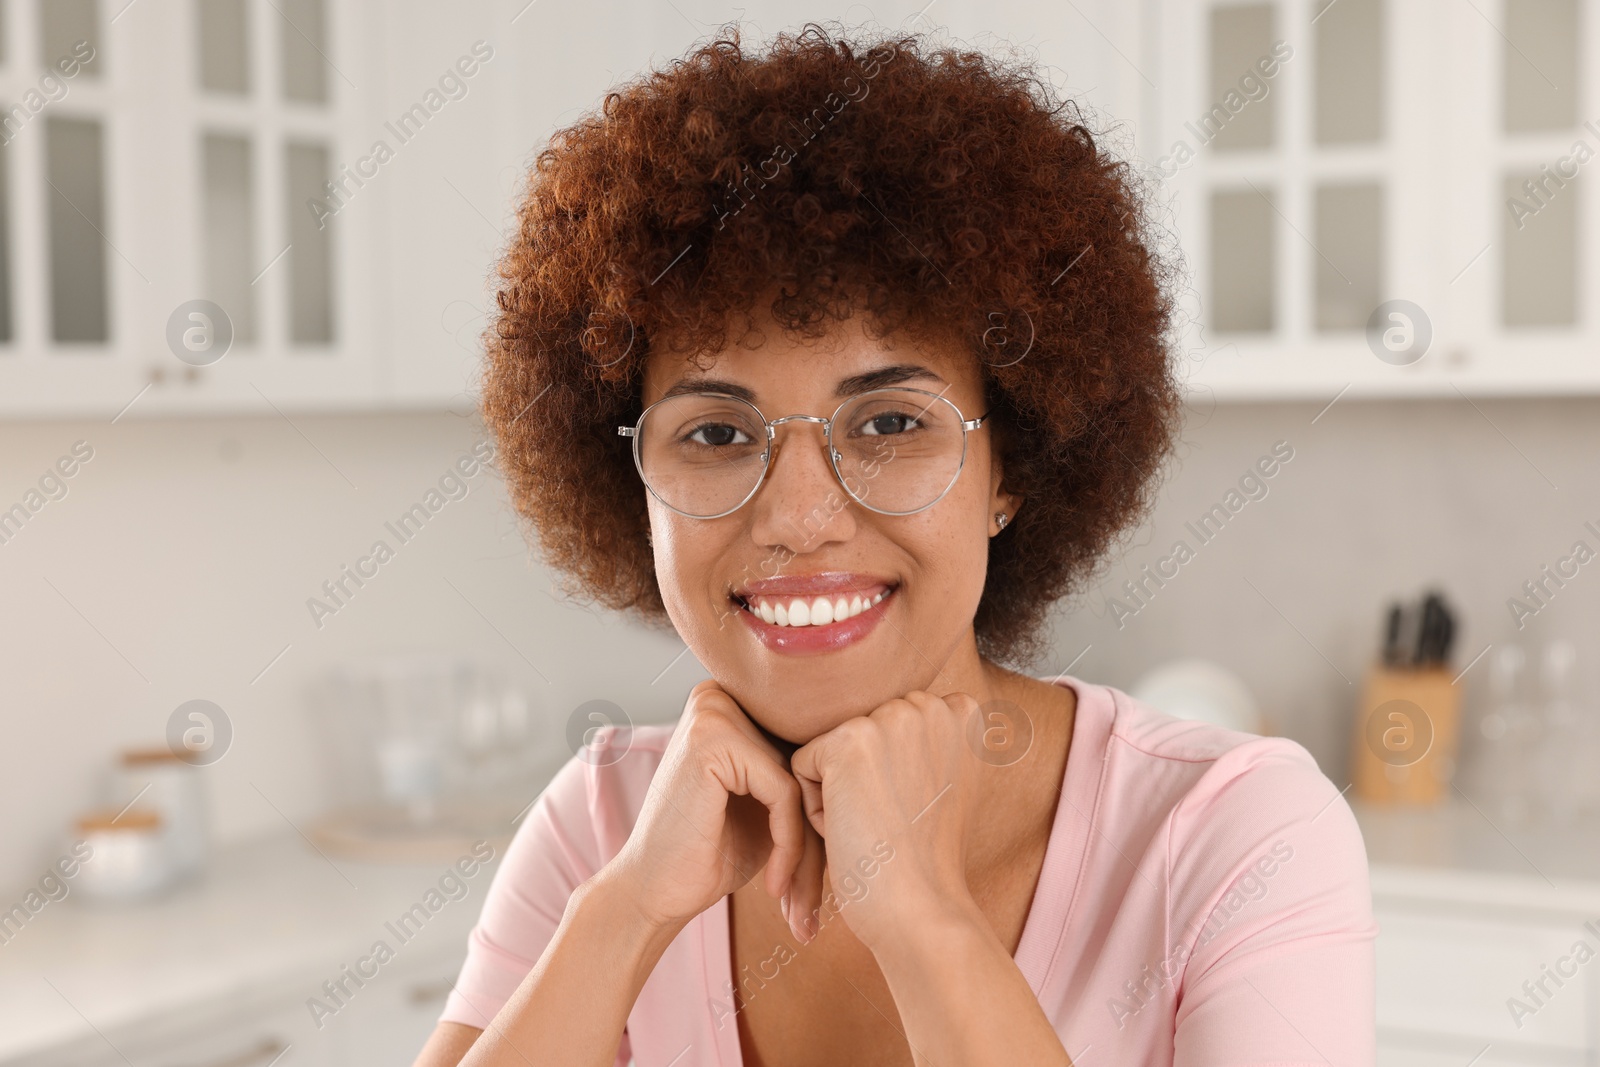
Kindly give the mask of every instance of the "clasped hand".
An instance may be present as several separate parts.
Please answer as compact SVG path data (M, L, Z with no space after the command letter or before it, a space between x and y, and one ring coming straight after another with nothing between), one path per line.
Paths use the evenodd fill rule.
M649 921L663 928L678 928L765 869L764 890L780 901L790 930L802 944L814 936L823 917L836 908L856 937L872 950L906 936L933 915L974 912L965 874L965 834L979 766L963 738L978 702L963 693L940 697L919 690L886 702L867 715L852 718L799 748L787 760L714 680L694 687L627 843L602 874L625 883Z

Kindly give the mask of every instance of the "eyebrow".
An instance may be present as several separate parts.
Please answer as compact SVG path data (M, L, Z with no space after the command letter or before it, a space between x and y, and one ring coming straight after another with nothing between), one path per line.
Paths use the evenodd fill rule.
M920 380L935 382L948 387L948 383L939 375L925 366L907 363L892 365L842 379L835 388L835 395L844 398L872 390ZM692 375L678 380L663 393L662 399L690 393L711 392L734 396L753 404L757 401L755 392L744 385L724 379L706 376Z

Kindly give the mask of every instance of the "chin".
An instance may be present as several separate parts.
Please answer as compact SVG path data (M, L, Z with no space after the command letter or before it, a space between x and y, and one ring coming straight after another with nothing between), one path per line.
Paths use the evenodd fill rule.
M840 702L837 692L830 692L826 698L813 697L800 691L785 689L782 697L774 694L771 687L762 686L757 693L749 696L728 689L753 722L770 735L796 746L803 745L854 717L869 713L880 701L867 707Z

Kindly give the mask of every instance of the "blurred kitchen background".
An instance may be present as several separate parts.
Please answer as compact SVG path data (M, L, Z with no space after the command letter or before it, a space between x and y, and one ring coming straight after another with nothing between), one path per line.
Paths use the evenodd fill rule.
M1600 17L1581 0L1102 0L864 5L528 0L2 0L0 11L0 342L0 1064L406 1064L434 1023L503 844L544 783L600 721L671 721L702 669L677 638L565 600L525 543L474 409L476 362L493 266L529 163L550 132L598 105L608 88L739 18L751 43L816 17L904 30L1033 59L1147 181L1168 251L1180 247L1189 420L1154 516L1055 621L1051 657L1034 671L1114 684L1169 709L1299 740L1356 807L1368 840L1379 921L1380 1063L1600 1064L1600 807L1600 475L1600 240L1589 162L1600 149Z

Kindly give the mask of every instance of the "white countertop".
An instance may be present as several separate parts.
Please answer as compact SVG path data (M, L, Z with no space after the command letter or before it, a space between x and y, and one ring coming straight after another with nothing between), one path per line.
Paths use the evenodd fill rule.
M146 903L110 905L88 902L75 893L42 909L10 942L0 946L0 1064L37 1051L107 1040L126 1027L144 1027L165 1017L192 1017L214 1006L248 1004L267 998L296 1000L317 994L322 983L367 952L379 937L397 943L384 927L419 902L447 870L447 864L379 865L322 857L294 834L241 842L216 851L203 878ZM465 939L481 908L494 864L465 879L468 895L443 905L400 951L411 959L465 953Z
M1352 802L1368 853L1374 897L1383 899L1506 906L1600 917L1600 819L1589 817L1562 826L1546 822L1519 825L1493 819L1467 801L1455 798L1436 808L1380 807Z

